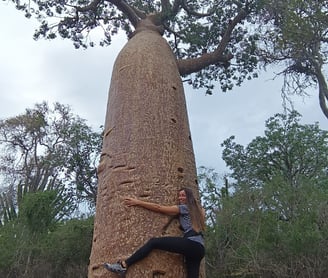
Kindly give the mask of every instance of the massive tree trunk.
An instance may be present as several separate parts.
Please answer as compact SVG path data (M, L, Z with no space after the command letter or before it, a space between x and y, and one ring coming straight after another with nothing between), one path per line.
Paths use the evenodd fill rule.
M89 270L89 277L118 277L114 274L111 274L103 268L103 262L115 262L128 256L151 237L166 235L181 235L177 221L173 221L163 233L162 229L170 218L136 207L128 208L122 205L122 197L131 196L168 205L177 204L177 192L183 186L191 187L197 195L197 184L196 171L183 87L174 55L167 43L157 31L143 30L133 36L119 54L114 66L109 94L102 153L98 170L99 184L93 242ZM179 255L154 250L149 257L130 268L126 277L133 278L158 277L177 278L185 277L183 258Z

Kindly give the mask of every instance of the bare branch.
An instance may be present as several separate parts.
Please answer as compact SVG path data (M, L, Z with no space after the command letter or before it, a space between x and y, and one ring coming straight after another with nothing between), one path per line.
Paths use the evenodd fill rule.
M232 59L234 57L231 55L225 55L223 54L230 40L232 32L237 24L239 23L246 17L247 13L242 9L233 20L230 21L226 30L219 45L213 52L209 53L205 53L199 57L195 58L179 60L177 62L180 74L185 75L197 72L202 69L210 65L222 62L224 63Z
M319 101L321 109L327 119L328 119L328 113L327 100L324 94L324 91L319 89Z
M321 65L317 62L313 60L312 59L312 64L314 64L315 72L316 77L319 85L319 100L320 106L322 111L328 120L328 109L327 105L328 97L328 88L327 83L321 69Z

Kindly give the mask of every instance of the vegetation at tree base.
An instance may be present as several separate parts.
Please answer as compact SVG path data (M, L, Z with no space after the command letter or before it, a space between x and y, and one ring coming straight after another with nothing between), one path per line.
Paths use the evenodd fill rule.
M72 219L60 222L53 225L47 229L43 225L41 229L37 226L25 225L28 220L25 215L20 215L19 217L0 227L0 277L14 278L25 277L37 278L52 277L60 277L81 278L86 276L92 239L93 227L93 217L85 219ZM49 192L30 193L27 195L47 195ZM43 222L42 218L39 222Z
M93 229L93 217L77 219L72 218L77 208L81 202L89 204L93 212L97 189L96 165L99 157L102 135L91 130L81 118L72 114L70 107L55 103L52 110L46 103L36 104L33 109L27 109L24 114L0 121L0 172L1 176L0 197L0 277L85 277L90 253Z
M223 157L231 172L222 177L213 170L203 167L199 168L199 180L203 204L207 212L206 253L206 272L208 278L229 277L306 277L325 278L328 273L326 262L328 246L328 167L326 163L328 155L328 132L319 129L318 124L300 125L300 115L295 111L287 115L278 114L267 120L264 135L256 137L245 147L236 143L232 136L223 142ZM16 278L23 277L64 277L77 278L86 276L92 240L94 217L76 219L69 215L61 199L66 197L55 189L31 191L23 194L19 209L14 210L16 216L3 221L6 214L2 214L0 230L0 277ZM66 219L60 216L65 213Z
M234 142L233 136L223 142L223 158L231 171L229 177L220 178L213 170L203 169L200 173L200 179L204 204L210 214L207 233L207 277L327 277L328 273L327 261L328 253L328 219L327 215L328 207L328 168L327 164L328 150L328 132L319 129L318 125L303 125L299 124L300 115L295 111L287 115L277 114L266 122L265 136L258 136L245 147Z

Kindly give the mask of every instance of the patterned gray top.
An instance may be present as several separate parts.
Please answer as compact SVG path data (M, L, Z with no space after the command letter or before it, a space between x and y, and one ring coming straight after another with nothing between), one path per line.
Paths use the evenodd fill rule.
M187 205L183 204L183 205L178 205L180 214L179 215L179 221L185 235L192 230L192 226L191 219ZM204 245L204 239L202 235L193 235L191 236L187 236L188 239L191 240L195 241L203 245Z

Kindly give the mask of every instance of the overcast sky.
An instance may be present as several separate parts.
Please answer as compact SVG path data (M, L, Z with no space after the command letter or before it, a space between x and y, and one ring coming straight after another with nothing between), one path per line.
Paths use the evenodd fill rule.
M34 21L25 18L23 13L16 10L13 4L0 1L0 33L1 37L0 52L0 118L2 119L18 115L24 112L26 108L32 108L35 104L46 100L50 105L56 101L71 106L74 113L87 120L87 124L96 128L104 124L108 93L113 62L118 52L127 40L123 38L114 40L113 45L106 48L98 47L86 50L75 50L71 42L58 39L54 41L33 41L33 33L36 25ZM185 87L189 118L197 165L215 169L219 173L226 171L221 155L222 150L220 145L224 140L232 135L236 135L236 141L244 146L257 136L263 134L265 121L276 113L283 112L281 93L281 80L272 81L273 73L264 73L258 79L243 84L243 86L227 93L220 92L208 97L203 91ZM328 121L323 115L319 107L317 93L314 89L311 97L293 97L295 109L303 115L302 123L307 124L319 122L321 129L328 129Z

